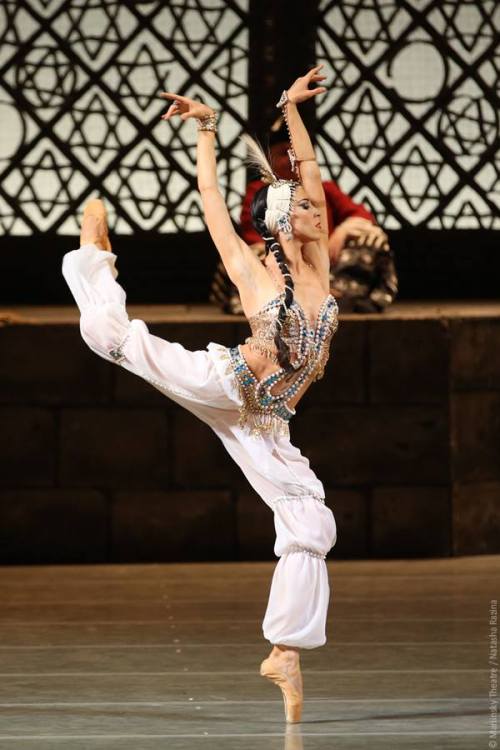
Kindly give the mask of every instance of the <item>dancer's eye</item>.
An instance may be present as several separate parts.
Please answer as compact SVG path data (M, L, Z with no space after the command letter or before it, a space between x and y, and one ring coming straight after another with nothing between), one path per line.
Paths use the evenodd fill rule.
M309 201L305 200L306 201L302 201L299 203L300 207L301 207L307 210L310 206L310 205Z

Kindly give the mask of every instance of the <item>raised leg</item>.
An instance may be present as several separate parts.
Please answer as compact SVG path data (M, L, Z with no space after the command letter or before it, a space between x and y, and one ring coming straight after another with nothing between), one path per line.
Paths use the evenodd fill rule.
M112 249L108 234L107 218L105 208L103 202L99 199L92 199L85 204L80 236L80 246L90 245L94 245L102 250L110 252Z
M82 225L80 248L66 253L63 259L62 272L80 310L80 332L88 347L105 360L118 364L149 382L167 396L210 424L217 415L233 412L237 415L238 401L232 398L236 393L219 373L222 366L217 352L226 348L211 344L212 350L190 351L177 342L170 342L152 334L143 320L129 318L126 306L126 292L117 280L116 255L111 250L107 229L106 212L101 200L91 200L85 207Z

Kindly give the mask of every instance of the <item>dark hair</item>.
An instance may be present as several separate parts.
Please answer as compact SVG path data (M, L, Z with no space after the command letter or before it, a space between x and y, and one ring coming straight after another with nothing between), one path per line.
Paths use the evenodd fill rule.
M284 251L277 239L272 235L265 222L265 215L267 207L268 184L257 191L252 201L251 210L252 222L257 232L261 235L265 242L266 255L272 251L284 278L285 286L285 294L277 316L277 328L274 341L277 349L278 362L282 368L288 371L292 369L289 347L281 336L281 332L289 309L293 303L294 295L294 283L285 259Z

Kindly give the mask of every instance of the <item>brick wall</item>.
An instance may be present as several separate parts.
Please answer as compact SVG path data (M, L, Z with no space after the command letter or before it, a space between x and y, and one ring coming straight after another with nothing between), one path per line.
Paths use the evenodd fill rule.
M193 560L273 559L274 531L272 513L255 494L210 429L130 373L97 357L83 344L76 324L8 325L0 328L1 471L0 476L0 562L13 564ZM338 557L406 557L500 552L500 317L403 319L346 316L341 322L325 377L308 392L291 424L292 440L301 448L327 489L327 502L335 513L339 540L330 555ZM149 325L153 333L193 349L204 348L209 340L233 345L247 333L245 324L231 321Z

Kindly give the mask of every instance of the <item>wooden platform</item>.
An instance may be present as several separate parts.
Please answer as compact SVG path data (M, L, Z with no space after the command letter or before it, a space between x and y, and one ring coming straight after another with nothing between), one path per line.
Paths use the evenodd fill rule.
M340 319L348 321L422 320L446 318L500 318L500 301L493 300L437 300L397 301L382 314L343 314ZM151 323L238 323L245 322L244 316L227 315L211 304L174 304L162 305L156 304L143 305L131 304L126 306L130 318L139 318ZM0 324L52 325L57 324L76 324L79 320L79 311L75 305L0 305Z
M413 750L480 750L489 746L489 664L490 609L499 592L500 555L433 560L329 561L332 594L327 647L302 653L306 701L302 724L286 728L280 691L259 676L257 667L269 648L260 631L273 565L269 563L12 567L0 567L0 750L184 750L364 750L408 749Z
M95 355L82 341L76 305L59 307L0 307L0 564L53 564L242 561L273 560L274 528L269 508L258 498L209 428L141 379ZM343 315L324 378L307 392L291 424L292 442L301 450L324 485L327 502L334 512L339 532L334 558L412 558L500 553L500 302L398 302L383 315ZM250 332L242 317L224 315L211 305L128 305L129 316L145 319L152 333L191 349L204 349L211 340L232 347Z

